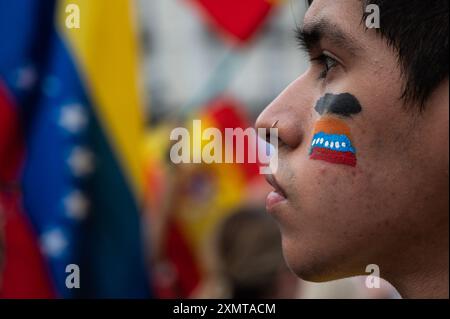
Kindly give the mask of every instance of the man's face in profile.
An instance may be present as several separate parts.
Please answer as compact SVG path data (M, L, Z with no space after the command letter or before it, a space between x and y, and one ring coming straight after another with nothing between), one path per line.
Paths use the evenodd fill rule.
M364 273L367 265L376 264L380 267L381 275L392 281L397 274L411 275L429 265L430 254L448 247L448 81L439 85L425 103L425 110L421 113L415 105L402 99L405 81L397 53L375 30L365 28L363 2L359 0L315 0L306 14L300 37L311 58L310 68L287 88L258 118L257 127L270 128L276 120L279 136L279 166L274 176L282 197L267 203L269 210L279 223L282 234L284 254L292 270L306 280L325 281Z

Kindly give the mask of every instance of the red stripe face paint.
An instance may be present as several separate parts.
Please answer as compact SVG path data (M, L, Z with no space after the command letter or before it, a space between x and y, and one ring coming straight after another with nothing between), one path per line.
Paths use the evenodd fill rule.
M346 165L354 167L357 163L356 155L356 151L353 145L350 129L344 121L338 117L350 117L361 112L361 106L355 97L348 93L338 94L327 94L318 101L315 108L316 111L323 116L315 125L314 130L313 138L311 142L310 153L310 158L314 160L322 160L330 163Z

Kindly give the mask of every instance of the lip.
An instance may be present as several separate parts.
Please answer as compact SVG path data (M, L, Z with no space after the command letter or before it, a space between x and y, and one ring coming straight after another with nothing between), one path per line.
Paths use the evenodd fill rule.
M272 211L275 206L280 203L287 200L287 197L284 190L283 189L279 184L276 179L275 176L271 175L266 175L266 181L275 189L267 195L266 202L266 209L268 212Z

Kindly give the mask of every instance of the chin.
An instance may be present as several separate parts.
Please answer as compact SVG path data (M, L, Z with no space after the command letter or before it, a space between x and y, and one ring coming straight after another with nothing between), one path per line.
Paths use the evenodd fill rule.
M325 251L321 248L310 245L309 246L300 244L297 240L291 242L283 237L283 252L286 263L293 273L294 273L300 278L307 281L320 283L349 277L356 275L345 271L345 266L343 258L333 258L330 251Z

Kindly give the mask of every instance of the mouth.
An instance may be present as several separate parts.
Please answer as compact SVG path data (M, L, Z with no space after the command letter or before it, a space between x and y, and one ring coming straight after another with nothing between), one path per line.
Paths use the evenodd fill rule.
M275 206L282 202L287 200L287 197L283 189L278 183L276 179L273 175L266 175L266 179L269 184L275 189L267 195L266 202L266 209L268 212L272 211Z

